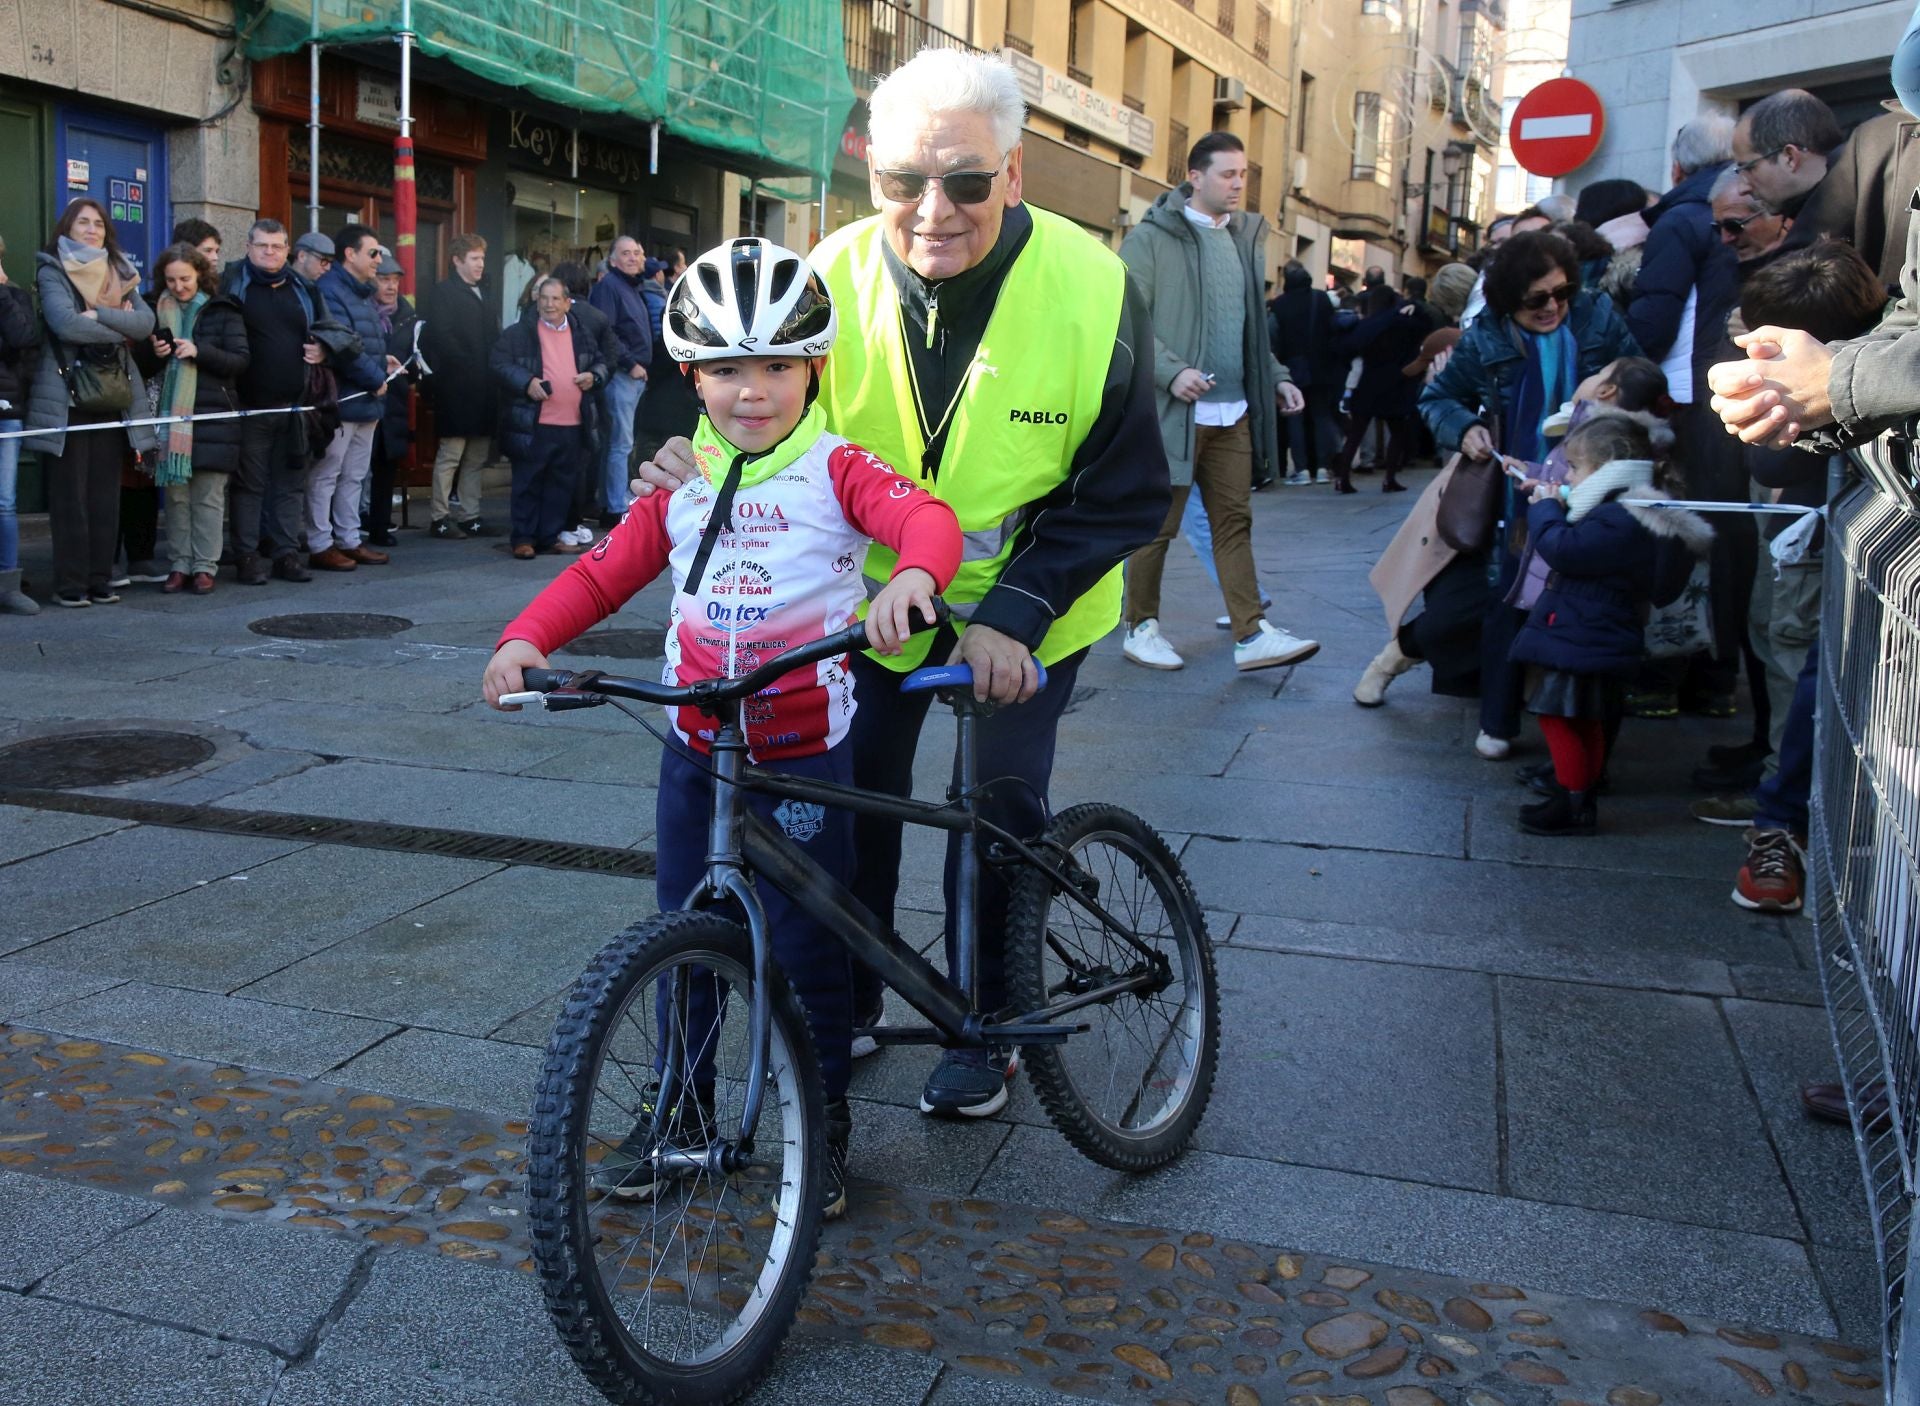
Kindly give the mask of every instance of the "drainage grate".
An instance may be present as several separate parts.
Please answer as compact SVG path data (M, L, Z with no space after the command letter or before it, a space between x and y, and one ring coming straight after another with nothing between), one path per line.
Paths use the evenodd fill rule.
M385 638L413 628L414 622L406 618L390 615L346 612L274 615L250 622L247 628L253 633L278 639L326 641Z
M201 764L216 753L215 743L193 734L154 730L121 730L109 732L70 734L31 739L0 748L0 786L58 789L115 785L165 776Z
M582 636L558 652L565 655L622 659L653 659L663 657L666 632L660 629L636 628L599 631Z
M164 827L331 844L642 878L654 875L653 852L430 827L125 798L100 797L0 783L0 804L102 817Z

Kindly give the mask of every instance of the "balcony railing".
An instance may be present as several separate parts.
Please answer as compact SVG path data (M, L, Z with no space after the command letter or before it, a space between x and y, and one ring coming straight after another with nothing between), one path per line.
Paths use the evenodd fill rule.
M1253 51L1256 59L1263 63L1268 62L1271 56L1272 11L1264 6L1256 6Z
M1144 114L1146 110L1146 106L1144 100L1130 94L1123 94L1122 99L1123 105L1132 111Z
M1231 38L1235 30L1235 0L1218 0L1217 26L1222 35Z
M1171 186L1177 186L1184 182L1187 171L1187 160L1189 153L1189 139L1187 126L1179 122L1170 120L1168 128L1167 147L1167 183Z
M1245 193L1245 208L1249 211L1258 213L1262 208L1262 168L1259 163L1248 163Z
M876 82L924 48L951 48L977 53L966 40L916 15L891 0L841 0L847 69L856 88L864 95L870 93ZM1022 47L1025 43L1008 34L1006 41L1009 47Z
M1004 46L1028 57L1033 57L1033 46L1031 40L1009 31L1004 34L1003 42Z

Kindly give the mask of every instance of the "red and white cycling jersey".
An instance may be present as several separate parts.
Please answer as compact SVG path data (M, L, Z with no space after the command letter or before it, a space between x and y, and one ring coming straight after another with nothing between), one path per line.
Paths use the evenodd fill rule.
M900 568L919 566L943 589L959 566L962 539L952 510L866 451L834 435L822 434L799 456L760 482L738 487L731 509L732 530L719 533L695 593L684 589L720 485L699 476L669 495L657 493L638 500L620 524L541 593L501 636L525 639L547 654L610 614L670 565L675 589L662 678L669 684L743 675L780 652L814 641L853 622L865 594L863 567L869 542L879 540L900 553ZM844 738L856 706L847 661L843 656L790 672L743 704L742 722L754 758L768 760L820 753ZM671 720L680 737L703 752L713 736L713 719L684 707Z

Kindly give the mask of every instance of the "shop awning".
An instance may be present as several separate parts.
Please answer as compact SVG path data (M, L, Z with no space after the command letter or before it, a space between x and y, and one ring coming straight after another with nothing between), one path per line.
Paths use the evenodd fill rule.
M412 22L419 51L503 86L522 89L569 110L656 121L687 141L753 158L788 173L826 180L853 95L843 52L841 0L782 0L777 4L727 0L412 0ZM239 0L245 51L255 59L290 53L305 47L314 29L311 0ZM401 0L319 0L317 29L323 45L356 44L390 37L400 30Z

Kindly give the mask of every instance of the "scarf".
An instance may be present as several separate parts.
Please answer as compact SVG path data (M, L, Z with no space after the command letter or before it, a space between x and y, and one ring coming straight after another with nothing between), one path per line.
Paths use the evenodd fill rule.
M1544 422L1565 402L1572 398L1578 350L1568 325L1570 318L1565 318L1551 334L1525 332L1509 318L1506 326L1525 354L1525 364L1505 408L1503 452L1514 458L1535 463L1544 458ZM1502 519L1512 526L1503 541L1502 564L1509 569L1517 562L1526 508L1515 495L1515 479L1502 475ZM1502 589L1511 584L1511 576L1503 570Z
M107 250L84 245L64 235L57 242L62 270L78 291L87 308L120 308L132 286L130 281L121 276Z
M187 483L192 476L192 420L179 418L164 426L165 436L153 481L158 488ZM160 395L160 414L172 417L191 417L197 393L198 366L195 360L182 360L178 355L168 358ZM177 339L191 340L199 315L209 300L205 291L197 291L184 306L166 291L156 301L157 322Z
M1651 460L1615 460L1605 463L1569 490L1565 490L1567 520L1578 521L1603 503L1623 492L1652 486L1654 466Z

